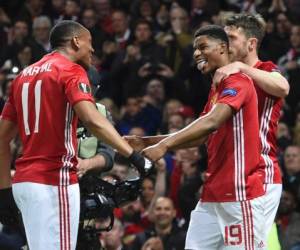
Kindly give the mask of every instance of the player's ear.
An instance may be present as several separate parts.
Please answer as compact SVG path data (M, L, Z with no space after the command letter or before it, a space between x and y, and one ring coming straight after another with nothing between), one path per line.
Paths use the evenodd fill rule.
M257 47L257 43L259 41L255 38L252 38L248 39L248 45L249 51L257 50L256 49Z
M74 48L79 49L80 47L79 39L78 36L74 36L71 40L71 43Z

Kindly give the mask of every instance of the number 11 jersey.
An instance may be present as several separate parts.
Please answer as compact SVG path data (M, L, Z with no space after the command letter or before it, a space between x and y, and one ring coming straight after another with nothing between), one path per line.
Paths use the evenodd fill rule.
M80 101L89 101L94 102L91 92L90 84L85 71L81 66L72 62L58 52L53 52L45 56L39 61L23 70L14 81L11 88L9 98L6 103L0 118L9 120L18 124L18 129L23 148L21 157L16 162L16 171L13 182L33 182L54 185L69 185L77 182L76 169L77 161L76 154L77 144L76 131L78 118L74 112L73 106Z

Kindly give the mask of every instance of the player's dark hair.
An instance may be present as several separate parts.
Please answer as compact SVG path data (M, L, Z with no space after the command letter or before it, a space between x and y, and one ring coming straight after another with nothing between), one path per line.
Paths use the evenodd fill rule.
M67 41L71 39L75 36L79 34L79 32L85 29L80 23L74 21L66 20L65 20L58 23L51 29L50 34L50 44L52 49L55 49L59 47L63 47Z
M259 49L259 47L264 36L265 32L265 22L263 19L260 15L254 15L242 13L243 14L236 14L226 19L225 24L227 26L233 26L237 28L242 28L246 37L249 38L256 38L258 41L257 49Z
M220 40L226 44L227 48L229 47L229 40L226 33L222 27L218 25L207 25L202 27L195 31L194 38L196 38L200 36L207 36L214 39Z

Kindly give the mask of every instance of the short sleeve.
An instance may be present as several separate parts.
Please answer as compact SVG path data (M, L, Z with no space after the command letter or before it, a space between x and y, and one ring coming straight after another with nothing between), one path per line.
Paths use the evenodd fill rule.
M0 118L3 119L11 121L17 123L17 113L13 96L13 85L11 86L11 90L9 96L9 97L6 102L2 111Z
M82 101L89 101L94 102L94 97L93 99L91 87L86 73L82 68L78 67L74 67L70 73L68 78L66 75L64 80L65 84L65 93L69 102L73 107L77 102Z
M228 105L232 107L236 112L241 109L241 108L247 101L254 90L251 86L253 84L249 77L240 74L236 74L231 76L230 76L224 80L221 84L223 84L218 97L217 103L223 103Z

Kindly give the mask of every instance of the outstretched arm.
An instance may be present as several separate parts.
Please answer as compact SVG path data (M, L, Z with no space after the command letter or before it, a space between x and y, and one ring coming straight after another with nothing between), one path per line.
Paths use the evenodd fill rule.
M261 88L267 93L276 97L283 98L287 96L289 92L289 83L280 73L276 72L270 72L254 68L244 63L238 61L227 65L218 69L214 75L213 82L217 84L223 79L227 78L230 75L236 73L241 72L247 75L252 78L256 85L257 85Z
M153 161L156 161L162 157L168 150L176 148L181 145L185 145L197 140L201 141L205 138L211 133L216 130L228 119L232 116L233 112L232 108L229 105L221 103L217 103L211 111L205 115L199 118L190 124L186 127L166 138L162 140L157 144L149 147L143 150L145 156Z
M261 88L267 93L274 96L281 98L285 98L288 95L289 91L289 84L287 80L278 72L269 72L251 67L245 64L242 64L240 69L241 72L246 74L251 78L252 78L256 85L257 85Z
M88 101L81 101L74 105L74 109L79 118L83 123L86 128L88 128L91 133L95 136L100 139L107 144L108 144L117 150L121 154L126 157L130 156L133 151L132 147L122 138L112 125L104 116L99 113L94 104Z

